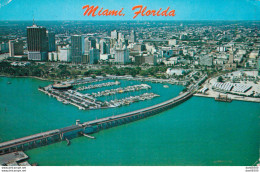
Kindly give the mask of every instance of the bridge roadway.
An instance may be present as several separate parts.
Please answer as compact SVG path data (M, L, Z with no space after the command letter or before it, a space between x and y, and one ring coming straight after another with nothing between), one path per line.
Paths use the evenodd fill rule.
M132 116L140 115L146 113L151 113L160 111L165 110L171 108L171 106L176 105L186 100L192 96L194 94L191 92L186 92L174 98L156 105L145 108L127 113L122 114L99 119L83 123L83 126L92 126L113 121L120 120L118 119L128 118Z
M20 150L24 150L34 148L34 147L46 145L55 142L54 140L59 141L63 140L67 140L67 136L71 134L83 135L79 133L85 133L87 134L97 132L102 129L104 129L115 126L120 125L144 118L158 113L168 109L181 103L190 98L194 93L190 91L188 91L174 98L156 105L145 108L127 113L122 114L120 115L112 116L95 120L86 122L81 124L71 126L60 129L53 130L21 138L1 143L0 144L0 154L8 153ZM51 140L53 142L47 142ZM45 141L44 143L43 145L43 141ZM40 144L36 142L40 142Z

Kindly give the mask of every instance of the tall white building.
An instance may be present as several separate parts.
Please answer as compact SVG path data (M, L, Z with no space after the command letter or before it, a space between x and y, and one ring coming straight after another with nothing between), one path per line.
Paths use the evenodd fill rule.
M130 62L129 57L129 51L124 44L123 46L121 42L119 43L117 43L115 47L115 63L118 64L126 64Z
M60 61L63 62L71 62L71 48L69 47L63 47L65 48L61 48L59 51L58 56Z

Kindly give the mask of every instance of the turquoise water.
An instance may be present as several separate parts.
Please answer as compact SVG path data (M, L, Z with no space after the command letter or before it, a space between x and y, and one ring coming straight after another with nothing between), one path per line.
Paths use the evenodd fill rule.
M96 140L92 140L85 137L80 137L72 140L71 146L67 146L65 142L61 142L47 146L31 150L26 152L30 157L30 163L36 162L40 165L209 165L251 165L259 158L259 134L260 128L259 124L260 112L260 108L259 103L255 103L236 101L231 103L217 102L213 99L197 97L193 97L180 105L172 109L151 117L136 122L95 133ZM8 78L2 77L0 80L1 91L0 89L0 135L1 141L5 141L39 132L63 127L74 124L76 119L85 121L130 111L158 103L178 95L183 87L169 85L171 88L164 88L162 84L147 83L153 87L147 92L153 92L162 96L148 101L140 102L119 108L99 110L81 111L75 107L70 105L65 105L37 90L39 85L46 86L49 82L26 78ZM128 84L133 85L142 83L137 81L121 81L120 87ZM128 93L117 95L117 98L130 96ZM100 89L111 89L108 86ZM132 94L142 94L142 92L136 92ZM6 84L9 80L13 84Z

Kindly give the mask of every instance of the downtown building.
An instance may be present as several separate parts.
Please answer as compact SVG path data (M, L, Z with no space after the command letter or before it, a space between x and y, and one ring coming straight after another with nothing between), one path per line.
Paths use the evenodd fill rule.
M46 61L48 57L48 41L47 37L46 28L41 26L38 26L34 24L31 26L27 27L27 37L28 55L28 60L41 61Z
M89 62L87 63L92 64L97 64L100 59L100 51L97 49L92 48L91 50L90 48L89 55Z
M9 57L21 56L24 55L23 48L23 41L19 40L10 40L9 43Z
M118 64L128 64L130 62L129 55L129 51L125 45L124 45L120 42L121 43L117 43L115 47L115 63Z
M53 32L48 32L47 37L48 35L48 51L51 52L56 51L55 38L55 33Z
M101 39L100 44L100 54L110 54L110 40L108 39Z
M93 37L87 37L85 38L84 39L84 55L90 54L89 53L90 49L94 48L95 50L96 48L96 39Z
M82 60L84 52L84 37L81 35L75 35L71 36L71 62L75 64L81 64L82 62Z
M128 42L132 43L135 43L136 41L136 34L134 30L132 30L130 34L130 41Z

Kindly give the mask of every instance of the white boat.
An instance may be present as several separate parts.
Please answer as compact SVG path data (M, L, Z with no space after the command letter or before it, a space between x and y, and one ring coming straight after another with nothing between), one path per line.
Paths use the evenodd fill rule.
M66 105L69 104L68 101L66 101L62 102Z

